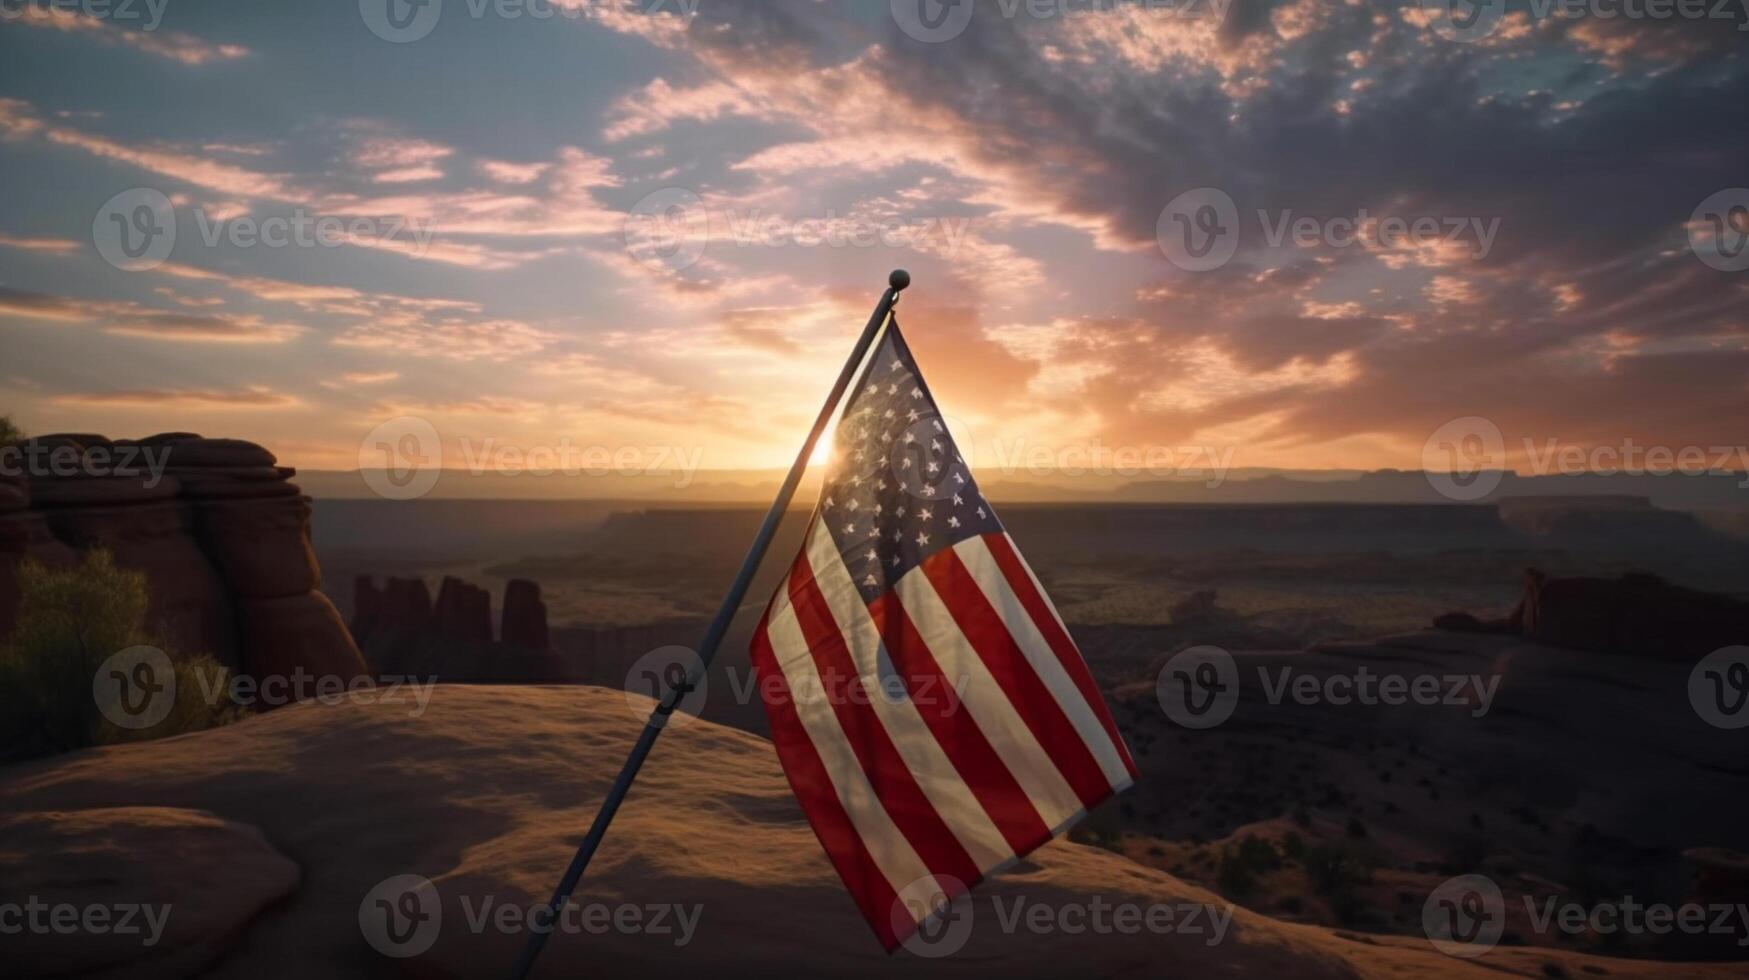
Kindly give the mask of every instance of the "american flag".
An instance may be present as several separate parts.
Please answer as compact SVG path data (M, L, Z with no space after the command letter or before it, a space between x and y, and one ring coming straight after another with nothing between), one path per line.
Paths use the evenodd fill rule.
M833 459L803 546L755 632L751 652L780 760L811 825L863 914L889 951L904 943L924 921L982 879L1046 843L1135 779L1136 769L1084 662L1054 608L965 465L894 321L850 396L836 432Z

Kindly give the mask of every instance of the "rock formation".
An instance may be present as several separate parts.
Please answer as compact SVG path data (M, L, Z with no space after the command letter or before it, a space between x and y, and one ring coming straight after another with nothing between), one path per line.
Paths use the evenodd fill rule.
M1217 590L1209 589L1194 591L1171 607L1168 612L1172 623L1179 625L1202 623L1218 618L1221 613L1217 605L1218 595Z
M500 638L506 646L529 650L547 650L551 646L548 628L547 612L538 583L524 579L515 579L508 582L505 590Z
M355 578L351 630L378 675L434 676L449 682L571 682L575 672L551 647L545 609L537 583L514 579L506 588L502 639L494 642L489 591L452 575L442 578L435 603L423 579L388 577L379 588L371 575L360 575Z
M1466 632L1513 633L1549 645L1678 661L1696 661L1723 647L1749 642L1749 603L1732 597L1673 585L1654 575L1638 572L1611 579L1581 577L1556 578L1534 569L1526 569L1524 596L1504 619L1484 620L1466 612L1447 613L1433 620L1437 628Z
M59 930L13 929L7 940L8 976L196 976L228 950L238 935L267 907L298 889L299 865L272 847L258 828L196 809L128 806L0 815L0 832L11 845L0 863L12 894L28 896L48 907L128 904L144 911L132 916L137 933L101 929L67 936ZM52 859L26 865L18 859L26 854L53 855Z
M88 434L42 436L20 444L25 475L0 484L0 630L9 630L16 604L15 569L19 558L32 557L61 565L73 562L76 551L99 547L111 550L119 566L144 572L149 586L151 622L173 646L185 653L207 653L233 669L258 678L302 672L353 679L365 673L364 661L334 606L319 589L320 575L309 539L310 504L270 452L252 443L168 432L140 440L111 440Z
M479 587L452 576L445 576L441 582L434 610L437 630L445 635L468 643L489 644L493 640L490 593Z
M432 631L434 624L433 604L427 585L419 579L388 578L381 590L376 587L372 576L358 575L354 584L354 612L351 628L355 639L363 645L379 633L424 634Z

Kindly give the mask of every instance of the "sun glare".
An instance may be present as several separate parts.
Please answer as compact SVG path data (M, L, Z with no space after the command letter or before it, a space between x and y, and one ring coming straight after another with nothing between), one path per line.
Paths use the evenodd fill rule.
M824 437L814 448L809 458L809 465L813 468L823 468L829 466L833 458L833 447Z

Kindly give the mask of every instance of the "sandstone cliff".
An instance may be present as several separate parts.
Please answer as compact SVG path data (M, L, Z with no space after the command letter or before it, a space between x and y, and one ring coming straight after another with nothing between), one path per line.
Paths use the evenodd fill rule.
M55 566L73 564L78 551L101 547L113 552L117 565L145 573L150 590L152 627L183 653L208 653L235 671L258 678L303 673L352 679L366 673L364 661L334 606L320 590L320 573L310 543L310 503L270 451L249 442L167 432L140 440L113 440L90 434L46 435L19 445L22 475L0 478L0 635L10 631L17 602L14 574L18 561L27 556Z

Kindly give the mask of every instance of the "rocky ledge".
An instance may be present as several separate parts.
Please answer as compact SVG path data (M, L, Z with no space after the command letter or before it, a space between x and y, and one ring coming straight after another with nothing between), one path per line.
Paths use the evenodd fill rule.
M324 704L311 701L182 738L89 750L0 770L0 816L40 828L45 813L83 813L121 801L180 813L153 826L151 845L107 850L110 879L148 880L161 854L186 853L195 833L224 845L211 856L226 873L199 874L200 894L187 895L178 872L132 900L174 904L165 933L186 956L135 955L127 976L475 977L505 975L525 939L522 914L547 897L651 707L648 700L598 688L439 685L422 705L410 692ZM768 741L697 719L671 728L614 824L578 895L589 907L639 912L630 927L571 928L551 938L538 976L767 976L796 974L898 978L1116 976L1355 978L1618 977L1741 977L1741 964L1627 962L1560 950L1499 947L1473 962L1445 957L1420 938L1360 934L1281 922L1238 907L1217 940L1210 928L1097 930L1060 909L1231 907L1219 896L1101 849L1058 840L978 890L963 948L939 959L881 952L802 816ZM62 821L52 849L0 847L0 881L38 882L84 840L108 847L113 822L99 812L83 825ZM100 875L60 883L57 902L114 902ZM289 883L287 868L246 833L221 828L255 827L271 849L295 860L302 872L291 893L268 905ZM84 956L80 936L53 936L36 955ZM430 888L383 898L404 875L424 878ZM676 914L657 921L647 910L677 906L693 924L683 940ZM407 904L415 914L391 934L386 912ZM1033 926L1003 927L1017 909Z

